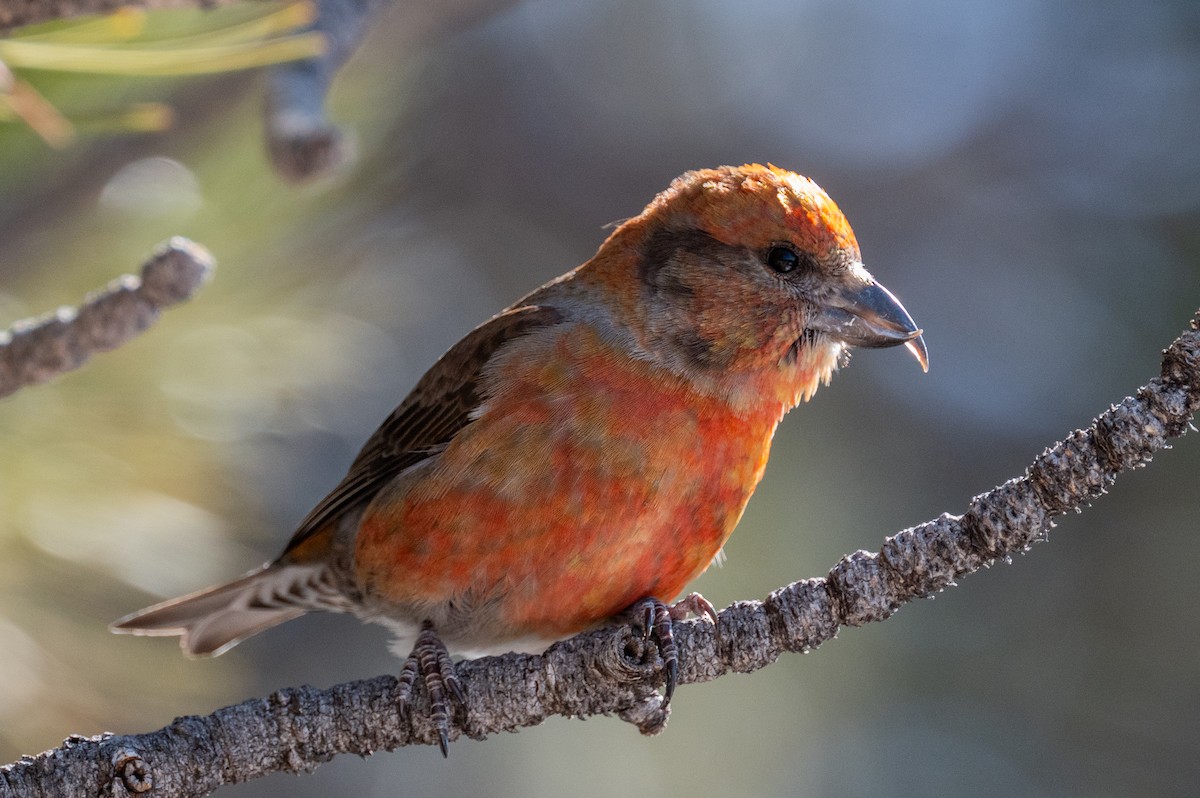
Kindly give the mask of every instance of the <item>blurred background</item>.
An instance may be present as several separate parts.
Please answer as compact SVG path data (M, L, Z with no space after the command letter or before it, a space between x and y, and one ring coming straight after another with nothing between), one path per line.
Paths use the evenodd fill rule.
M1011 2L924 0L869 4L811 0L447 3L399 3L380 18L333 88L331 114L353 134L357 159L333 177L298 189L279 180L263 157L259 74L171 81L26 73L25 77L62 108L154 100L174 106L174 130L156 135L80 135L73 147L54 151L21 125L0 127L0 326L69 303L140 263L158 241L179 233L206 244L220 262L215 281L139 339L50 384L26 389L0 405L0 762L55 746L69 733L138 732L290 685L336 683L398 670L382 631L343 617L307 617L249 641L217 660L185 661L173 641L110 636L106 623L148 603L234 576L274 556L312 504L340 478L360 444L440 353L477 322L594 253L609 222L633 215L677 174L693 167L768 161L810 175L836 199L855 227L867 264L924 327L932 358L927 376L901 351L868 351L781 426L766 477L727 550L728 562L693 585L720 607L826 571L840 556L942 512L961 513L971 497L1020 472L1041 450L1156 375L1159 355L1200 305L1200 7L1194 0ZM448 762L431 747L332 762L309 776L280 775L222 791L225 796L675 794L697 796L1190 795L1200 783L1200 553L1200 440L1189 435L1016 561L964 579L960 586L758 673L680 689L667 732L648 740L617 719L555 720L517 735L455 743Z

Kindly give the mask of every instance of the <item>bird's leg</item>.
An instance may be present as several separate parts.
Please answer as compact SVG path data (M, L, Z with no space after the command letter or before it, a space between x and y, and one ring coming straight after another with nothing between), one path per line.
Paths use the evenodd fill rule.
M653 597L648 597L635 603L628 612L634 624L642 629L644 640L656 639L659 653L663 661L666 675L662 708L668 707L678 680L678 651L673 632L672 621L685 619L690 613L697 616L703 615L711 619L715 625L717 621L717 614L714 606L698 593L692 593L670 606Z
M425 621L399 676L399 696L398 707L401 717L407 722L409 718L410 706L416 680L420 677L428 693L430 719L438 730L439 746L444 757L448 756L448 736L450 711L448 694L461 705L465 705L466 697L447 649L435 630L431 622Z

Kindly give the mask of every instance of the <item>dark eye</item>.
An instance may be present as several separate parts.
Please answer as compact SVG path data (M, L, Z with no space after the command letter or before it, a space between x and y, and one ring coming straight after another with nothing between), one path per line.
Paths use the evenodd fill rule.
M798 268L801 262L799 257L793 249L785 246L774 246L767 252L766 259L767 265L775 271L782 274L786 274L791 272Z

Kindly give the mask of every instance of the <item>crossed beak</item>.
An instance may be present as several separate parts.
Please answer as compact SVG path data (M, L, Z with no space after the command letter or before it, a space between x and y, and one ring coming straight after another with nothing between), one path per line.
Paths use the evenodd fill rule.
M880 284L873 281L864 286L843 289L833 295L810 322L808 326L850 346L880 348L904 345L918 361L924 371L928 372L928 354L922 333L896 297Z

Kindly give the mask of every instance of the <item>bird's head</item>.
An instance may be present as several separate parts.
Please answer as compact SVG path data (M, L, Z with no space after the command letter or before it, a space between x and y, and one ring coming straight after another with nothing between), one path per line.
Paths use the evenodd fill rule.
M748 165L692 171L680 176L637 217L624 223L601 249L592 263L617 265L617 258L606 258L606 248L637 255L618 259L637 273L625 300L639 307L637 332L642 348L676 372L699 376L764 374L784 383L781 389L792 394L788 405L809 397L837 367L848 347L886 347L904 344L926 369L927 354L921 332L897 299L865 270L853 231L840 210L821 188L803 176L770 166Z

